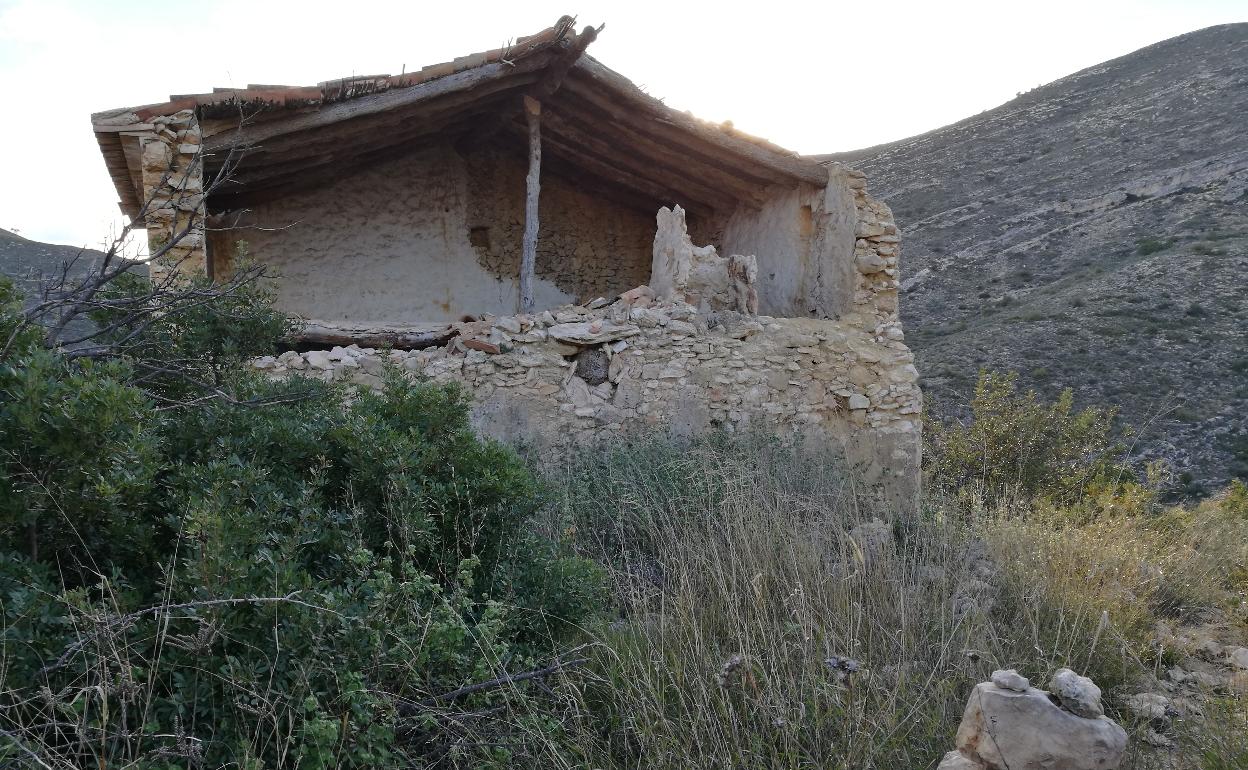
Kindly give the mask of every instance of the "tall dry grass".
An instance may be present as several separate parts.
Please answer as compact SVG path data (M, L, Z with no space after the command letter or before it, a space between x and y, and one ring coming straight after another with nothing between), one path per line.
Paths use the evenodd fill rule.
M920 515L901 515L874 505L829 453L763 439L717 437L686 447L651 442L590 456L558 477L547 524L611 570L618 618L597 631L595 656L586 675L560 684L567 718L557 755L564 766L607 768L932 768L952 742L969 690L996 668L1016 668L1042 687L1053 670L1068 665L1104 685L1112 711L1115 692L1157 665L1163 653L1148 643L1152 622L1181 605L1189 610L1226 600L1227 548L1203 548L1171 526L1111 516L1080 524L1051 517L994 517L931 502Z

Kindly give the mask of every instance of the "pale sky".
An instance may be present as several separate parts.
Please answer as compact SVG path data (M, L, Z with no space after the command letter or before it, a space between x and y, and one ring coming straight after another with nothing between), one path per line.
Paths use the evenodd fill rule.
M731 119L737 127L803 153L845 151L922 133L1001 104L1023 91L1163 39L1212 25L1248 20L1248 0L1077 0L958 2L824 2L716 3L581 0L425 1L206 0L162 3L150 0L0 0L0 226L36 240L98 247L123 220L89 124L91 112L162 101L169 95L257 83L305 85L346 75L395 73L505 44L512 37L538 31L565 13L578 15L578 26L607 24L589 53L669 104L713 121Z

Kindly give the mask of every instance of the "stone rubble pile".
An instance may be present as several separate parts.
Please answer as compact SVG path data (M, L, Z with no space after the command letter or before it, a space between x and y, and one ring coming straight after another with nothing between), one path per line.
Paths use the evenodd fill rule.
M1091 680L1068 669L1060 669L1053 675L1048 692L1031 687L1029 680L1013 670L994 671L990 682L979 683L973 690L957 733L956 750L949 752L940 763L938 770L1112 770L1119 767L1127 742L1126 732L1116 723L1104 715L1100 690Z
M1174 629L1165 621L1158 623L1155 633L1156 644L1178 658L1177 662L1161 673L1160 678L1149 676L1137 683L1137 692L1125 699L1125 706L1147 725L1142 737L1144 742L1158 749L1176 749L1176 725L1187 720L1198 722L1206 718L1203 705L1210 696L1248 695L1248 649L1237 644L1223 644L1215 638L1226 633L1226 629L1217 623L1194 627Z

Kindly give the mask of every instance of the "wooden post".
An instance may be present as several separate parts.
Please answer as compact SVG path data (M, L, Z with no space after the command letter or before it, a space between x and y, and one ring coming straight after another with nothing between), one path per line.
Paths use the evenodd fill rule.
M523 98L528 127L529 147L529 165L526 183L525 229L522 244L522 258L520 272L520 313L531 313L534 308L533 286L539 222L538 207L540 188L541 141L540 126L541 102L527 95Z

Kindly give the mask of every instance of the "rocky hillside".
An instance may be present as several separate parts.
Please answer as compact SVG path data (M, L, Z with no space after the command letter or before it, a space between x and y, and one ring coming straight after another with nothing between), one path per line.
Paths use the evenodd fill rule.
M34 289L41 274L54 274L67 264L74 266L71 272L76 274L102 256L101 252L77 247L44 243L27 239L7 230L0 229L0 275L10 276L25 290Z
M1140 434L1134 448L1141 458L1165 457L1191 493L1211 488L1248 473L1248 23L1214 27L1170 39L1030 91L1005 105L924 135L864 150L827 156L866 171L873 193L889 202L904 233L902 310L910 343L916 350L926 389L935 405L965 404L980 368L1018 371L1022 382L1048 392L1069 385L1082 403L1115 404Z
M104 256L100 251L71 246L44 243L27 239L7 230L0 229L0 274L12 278L30 302L37 294L41 276L55 276L68 265L70 276L77 277ZM69 338L78 336L92 327L86 319L77 319L65 329ZM146 267L139 263L130 269L146 275Z

